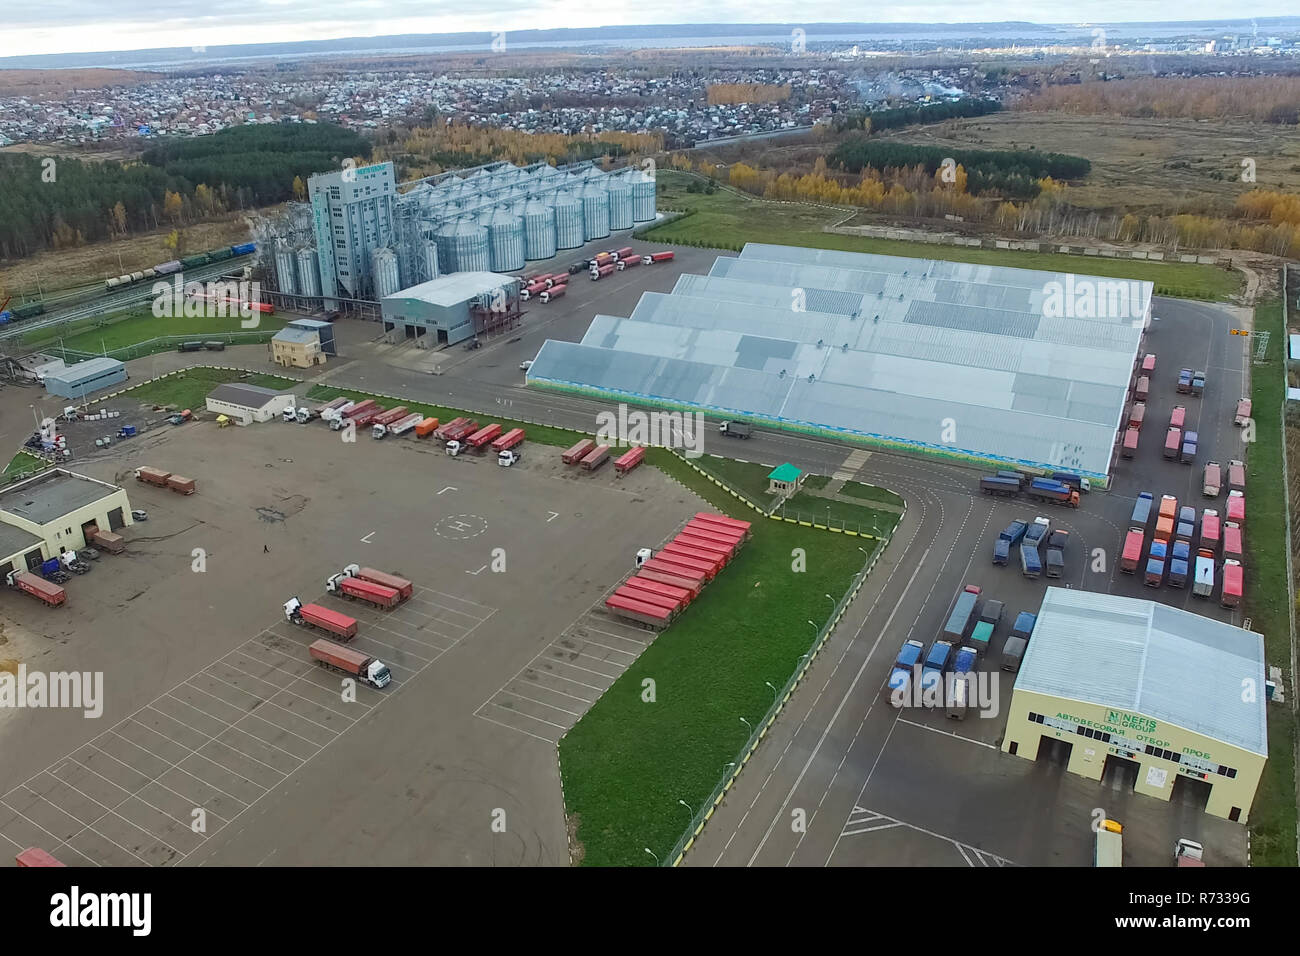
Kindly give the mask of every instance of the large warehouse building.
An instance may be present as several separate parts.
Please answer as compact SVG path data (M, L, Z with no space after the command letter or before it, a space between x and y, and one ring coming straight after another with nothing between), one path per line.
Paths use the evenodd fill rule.
M1152 284L980 265L750 243L737 257L719 257L708 276L683 275L671 294L646 293L629 317L597 315L580 343L547 341L527 375L528 384L587 393L618 400L696 410L783 428L987 462L1077 472L1104 484L1111 468L1151 306Z
M1002 745L1004 752L1033 760L1043 757L1049 748L1065 748L1070 771L1099 781L1108 769L1126 769L1135 777L1134 791L1169 801L1180 789L1212 815L1245 823L1267 760L1264 639L1258 634L1159 603L1071 589L1048 588L1015 684Z

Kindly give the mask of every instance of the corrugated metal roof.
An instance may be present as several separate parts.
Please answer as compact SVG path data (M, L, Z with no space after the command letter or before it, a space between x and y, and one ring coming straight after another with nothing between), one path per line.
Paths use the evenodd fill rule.
M64 368L55 373L46 375L47 382L52 379L68 384L75 385L87 379L124 368L124 362L106 357L97 357Z
M518 283L518 279L512 276L480 271L469 271L452 273L400 291L392 296L386 296L385 300L415 299L439 306L448 307L461 304L478 296Z
M278 331L273 337L274 341L298 343L309 343L319 340L319 332L302 328L286 327Z
M1070 589L1048 588L1014 688L1133 712L1171 724L1267 757L1264 648L1262 636L1193 613L1154 602ZM1251 701L1244 701L1242 690L1248 680L1259 691Z

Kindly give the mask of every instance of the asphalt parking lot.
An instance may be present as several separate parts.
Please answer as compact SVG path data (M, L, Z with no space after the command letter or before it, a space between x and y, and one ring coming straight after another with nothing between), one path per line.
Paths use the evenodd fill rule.
M565 473L554 449L526 446L523 462L506 470L487 458L451 457L414 438L344 442L319 423L222 429L202 422L152 432L79 467L96 477L119 480L150 519L129 529L125 554L100 557L91 573L68 582L69 604L53 611L14 591L0 594L9 639L4 656L42 669L103 671L106 699L102 718L64 710L9 710L0 715L0 845L36 845L79 862L104 865L566 864L567 842L553 742L619 675L651 635L606 617L599 602L631 567L637 547L658 545L699 507L699 500L649 467L617 480L611 467L592 474ZM283 620L282 603L293 595L343 610L362 624L354 645L390 664L395 682L382 690L359 687L356 702L341 700L338 680L310 663L304 648L315 635ZM416 584L415 598L386 615L324 594L325 577L352 561L402 573ZM198 493L187 497L137 483L129 476L142 463L195 476ZM193 832L192 815L202 810L206 829Z

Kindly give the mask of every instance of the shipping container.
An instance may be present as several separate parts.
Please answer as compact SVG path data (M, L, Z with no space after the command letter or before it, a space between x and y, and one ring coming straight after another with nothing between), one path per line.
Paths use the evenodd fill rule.
M316 604L305 604L297 608L296 612L291 618L294 623L324 630L344 641L349 641L357 635L358 623L356 619Z
M499 453L513 448L522 443L525 438L525 431L521 428L514 428L495 439L492 443L491 447L492 451Z
M724 564L729 563L736 549L735 541L724 540L710 536L679 533L673 540L678 543L698 550L720 554L723 558Z
M658 629L668 626L675 615L671 611L653 604L635 600L616 593L606 599L605 606L617 616L640 623L646 626Z
M747 539L750 535L753 528L750 522L715 513L700 512L695 514L693 520L714 523L741 530Z
M595 441L590 439L585 439L580 441L562 454L562 462L566 465L571 465L581 461L584 458L596 447Z
M1171 427L1167 431L1163 454L1166 459L1172 460L1177 458L1180 448L1182 440L1182 433L1179 428Z
M1221 606L1231 608L1239 605L1244 589L1244 576L1242 566L1238 560L1228 559L1224 561L1223 574L1223 584L1221 598Z
M1139 446L1139 429L1135 427L1129 427L1125 433L1121 449L1121 455L1125 458L1133 458Z
M10 573L10 579L12 586L39 599L48 606L53 607L66 603L66 590L61 586L29 571L18 571Z
M615 460L614 464L617 476L622 477L642 463L645 453L644 447L638 446L631 449Z
M412 582L402 577L368 567L360 567L352 571L353 576L369 582L393 589L398 592L400 600L410 599L413 595L413 586Z
M702 580L661 571L649 568L648 563L637 570L637 576L649 580L671 585L688 593L690 601L699 595L703 583Z
M662 582L638 573L628 579L625 583L625 587L659 595L659 596L673 601L675 607L683 607L693 599L694 593L691 589L680 587Z
M659 593L630 586L625 583L614 591L614 595L660 607L670 612L675 612L680 610L684 604L680 600L665 596Z
M1148 376L1140 376L1137 380L1134 391L1134 395L1137 400L1141 402L1146 402L1149 396L1149 386L1150 384Z
M609 459L610 449L608 445L598 445L582 458L579 464L581 469L587 471L595 471Z
M651 558L642 565L641 570L650 569L658 572L697 581L700 587L711 578L710 574L698 568L671 561L670 556L662 553L658 556Z
M1120 564L1120 571L1127 573L1135 573L1140 562L1144 543L1144 530L1137 528L1132 528L1127 532L1124 542Z
M1243 549L1242 532L1240 526L1232 522L1224 522L1223 527L1223 533L1222 556L1226 559L1233 559L1240 562L1244 557Z
M1235 523L1240 527L1244 527L1245 519L1245 501L1244 494L1239 491L1230 491L1227 498L1226 519Z
M733 543L737 548L745 539L747 534L739 529L721 525L696 519L691 519L682 530L688 533L695 534L702 534Z
M424 438L429 436L439 427L439 418L430 417L424 419L415 426L415 435L420 438Z
M655 557L662 560L703 574L706 580L712 580L723 564L712 555L705 555L675 546L670 543L658 552Z
M66 865L57 860L48 852L39 848L34 847L23 850L15 858L16 865L21 868L46 867L65 867Z
M1244 462L1237 460L1230 460L1228 467L1228 486L1231 491L1240 491L1244 492L1245 482L1245 475Z
M479 449L492 442L502 434L502 426L498 423L490 423L471 434L464 440L471 449Z
M168 477L166 484L168 488L173 491L181 494L188 495L195 493L196 489L196 480L173 474Z

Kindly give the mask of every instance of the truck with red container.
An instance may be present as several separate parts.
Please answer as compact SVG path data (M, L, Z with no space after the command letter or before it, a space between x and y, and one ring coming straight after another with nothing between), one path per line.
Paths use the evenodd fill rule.
M701 580L652 569L645 565L637 570L637 576L647 580L668 584L687 592L691 601L698 596L703 584Z
M1201 521L1200 548L1217 551L1220 541L1220 519L1216 510L1204 509L1202 515Z
M1243 549L1242 534L1240 526L1232 522L1224 522L1223 531L1222 555L1224 559L1233 559L1239 561L1243 561Z
M1130 408L1129 419L1128 423L1129 427L1140 429L1144 421L1146 409L1146 404L1142 402L1134 402Z
M66 865L59 861L46 851L39 848L33 847L24 850L15 856L15 861L17 866L21 868L46 867L65 867Z
M25 592L40 600L50 607L55 607L66 603L66 591L61 585L57 584L28 571L12 571L7 576L7 583L12 587Z
M617 477L621 478L641 464L645 455L645 447L638 446L630 449L615 460L614 464Z
M1155 353L1148 353L1142 358L1141 368L1144 374L1149 375L1155 372L1156 362L1156 357Z
M147 466L143 466L136 469L135 474L136 480L160 487L166 487L170 472L163 470Z
M439 440L446 440L446 433L450 430L459 428L468 423L470 419L462 417L452 420L435 429L433 433L433 437Z
M479 422L467 419L461 418L452 421L435 432L435 436L448 443L462 441L468 436L479 430Z
M1219 464L1213 460L1205 464L1203 479L1203 496L1210 498L1217 498L1221 489L1221 470Z
M538 280L524 287L520 292L520 297L521 301L527 301L531 298L538 296L549 288L545 280Z
M712 580L721 568L723 563L717 555L698 552L680 545L669 542L657 553L656 558L702 573L707 580Z
M525 430L521 428L514 428L501 435L491 442L491 450L498 453L512 449L521 444L525 438Z
M591 274L591 279L595 281L613 274L615 271L615 266L612 262L592 269Z
M615 258L619 260L631 257L635 255L634 251L632 247L622 247L615 252Z
M1138 378L1134 390L1134 396L1136 400L1145 403L1149 396L1149 392L1150 382L1148 377L1144 375Z
M620 258L616 264L616 271L623 271L631 267L641 266L642 262L641 257L633 255L627 258Z
M673 541L690 548L720 555L724 563L729 563L735 551L736 546L734 542L724 541L711 537L681 533L676 536Z
M616 616L639 623L654 629L661 629L668 626L675 616L675 612L654 604L638 600L623 593L616 592L606 599L605 606Z
M1139 437L1140 433L1139 428L1130 426L1126 429L1121 448L1121 456L1125 458L1134 458L1139 445Z
M570 277L569 272L563 272L551 275L546 278L546 284L548 288L552 288L556 286L566 284Z
M643 589L632 586L626 582L615 590L614 594L661 607L671 612L679 611L684 605L679 598L670 597L657 591Z
M738 549L745 539L745 532L738 529L718 525L692 518L682 530L687 533L703 535L731 543Z
M571 465L579 462L596 448L596 441L589 439L585 439L580 441L566 451L562 453L562 462L566 465Z
M360 567L354 563L344 568L344 572L365 581L391 588L397 591L401 601L409 599L413 596L413 585L411 581L399 576L367 567Z
M364 580L348 573L344 571L331 576L326 581L327 592L346 599L361 601L383 610L390 610L402 601L399 592L394 588Z
M497 423L491 423L477 430L465 438L465 443L470 449L480 450L489 444L501 435L503 431L502 426Z
M567 290L567 284L558 284L544 291L540 296L540 302L547 303L565 295Z
M173 474L168 477L166 485L168 489L179 494L188 495L194 494L196 490L196 481L193 479Z
M1245 482L1245 474L1244 463L1239 460L1230 460L1228 466L1228 486L1231 491L1239 491L1244 492Z
M318 639L309 646L309 656L326 668L355 677L377 688L385 687L391 680L391 673L386 665L382 662L364 653L324 639Z
M1179 405L1174 407L1171 413L1170 427L1183 428L1185 423L1186 410L1184 406Z
M1239 526L1244 527L1245 519L1245 502L1244 493L1240 491L1230 491L1227 498L1226 511L1226 519L1235 523Z
M1252 400L1247 398L1243 398L1237 404L1234 417L1234 427L1244 427L1251 417L1252 409Z
M409 414L407 406L397 406L376 415L372 420L372 424L377 424L386 426L394 423Z
M1181 429L1174 427L1170 427L1167 431L1164 447L1163 455L1165 459L1173 460L1177 458L1182 442L1182 433Z
M344 420L355 420L365 415L373 412L377 410L382 410L376 401L372 399L366 399L352 405L342 416Z
M643 264L650 264L674 260L675 254L673 251L664 251L642 256L642 260Z
M1226 608L1237 607L1240 603L1244 588L1244 574L1242 565L1239 561L1232 559L1225 559L1222 574L1223 580L1220 605Z
M1144 543L1144 533L1141 529L1131 528L1127 533L1124 542L1120 564L1120 571L1127 573L1135 573L1140 562Z
M650 569L661 573L695 581L701 589L705 582L712 578L711 574L699 568L672 561L671 556L661 551L657 556L651 558L642 565L640 570Z
M285 619L300 626L316 628L325 631L346 642L354 638L358 630L358 622L353 618L336 611L314 604L304 604L296 595L284 604Z
M579 464L581 469L587 471L595 471L600 467L609 459L610 451L610 446L601 444L595 447L586 455L582 458Z
M715 513L702 512L695 514L692 520L716 524L741 531L746 540L751 534L752 526L750 522Z

